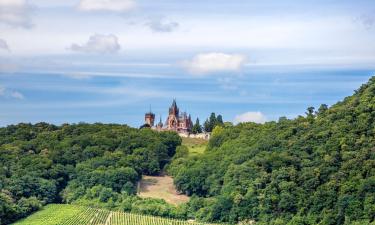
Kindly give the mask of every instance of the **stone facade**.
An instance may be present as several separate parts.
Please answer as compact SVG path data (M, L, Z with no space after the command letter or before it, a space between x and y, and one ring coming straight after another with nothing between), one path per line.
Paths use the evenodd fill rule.
M211 136L211 133L207 133L206 132L197 134L187 133L179 133L179 136L189 138L193 138L200 139L209 140Z

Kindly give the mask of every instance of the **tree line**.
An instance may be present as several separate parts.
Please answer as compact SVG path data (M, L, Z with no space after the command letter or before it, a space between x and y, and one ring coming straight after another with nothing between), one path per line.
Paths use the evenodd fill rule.
M213 112L212 112L209 118L207 118L203 124L202 126L200 123L199 117L198 119L197 117L195 124L194 124L192 129L192 133L196 134L204 132L212 132L215 127L218 126L224 126L224 124L222 116L220 114L216 116L217 115Z

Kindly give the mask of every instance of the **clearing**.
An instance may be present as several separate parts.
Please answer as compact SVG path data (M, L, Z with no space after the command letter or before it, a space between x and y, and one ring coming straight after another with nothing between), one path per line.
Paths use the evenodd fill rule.
M205 151L208 141L203 139L193 138L187 138L183 137L182 140L182 145L188 147L189 153L191 155L196 155L201 154Z
M139 193L137 194L141 197L145 197L163 199L167 202L171 204L176 205L189 201L189 197L185 195L178 193L175 187L173 182L173 178L169 176L164 175L162 176L143 176L140 182Z
M178 205L189 201L189 197L185 195L178 193L174 185L172 177L164 175L159 176L143 176L140 182L138 192L138 196L146 198L146 197L151 198L164 199L168 203L175 205ZM189 155L196 155L201 154L205 151L208 141L203 139L193 138L188 138L182 137L182 145L188 147L189 151Z

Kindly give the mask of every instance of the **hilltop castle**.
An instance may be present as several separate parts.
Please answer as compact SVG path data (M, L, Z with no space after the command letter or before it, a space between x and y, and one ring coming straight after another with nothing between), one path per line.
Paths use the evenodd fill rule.
M191 132L193 125L191 118L192 117L185 112L180 113L179 109L177 106L176 100L173 100L171 107L169 109L169 113L166 121L163 125L161 117L159 123L155 125L155 114L151 112L151 111L145 114L145 123L151 127L153 129L155 129L159 131L169 130L171 131L175 131L179 133L187 133L187 134Z

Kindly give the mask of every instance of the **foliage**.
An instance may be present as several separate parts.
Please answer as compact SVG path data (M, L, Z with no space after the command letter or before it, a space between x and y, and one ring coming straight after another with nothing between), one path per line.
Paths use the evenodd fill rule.
M175 184L179 190L189 195L197 195L187 204L188 212L205 221L224 221L234 223L241 221L254 221L258 224L319 224L323 225L338 224L374 224L375 214L375 76L369 82L356 91L354 95L346 98L331 107L323 104L316 113L313 107L308 108L305 117L301 116L291 120L284 117L277 122L270 122L263 124L245 123L234 126L224 126L213 135L204 154L174 160L168 169L175 178Z
M214 112L212 112L210 116L204 123L204 128L205 132L212 132L215 127L218 126L224 126L224 123L221 115L216 116Z
M197 118L195 123L192 128L192 133L195 134L202 133L202 126L200 124L199 118Z
M148 129L136 129L121 125L109 124L78 124L72 125L66 124L59 126L43 123L33 124L21 124L0 128L0 197L0 224L8 224L37 210L43 205L50 203L66 202L70 203L79 202L101 205L108 208L112 208L122 204L128 198L132 198L136 193L137 183L143 174L151 175L159 173L175 154L176 149L181 143L181 139L176 133L168 132L159 133ZM160 203L161 207L168 204Z

